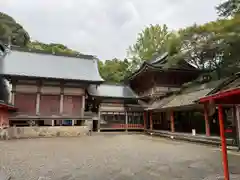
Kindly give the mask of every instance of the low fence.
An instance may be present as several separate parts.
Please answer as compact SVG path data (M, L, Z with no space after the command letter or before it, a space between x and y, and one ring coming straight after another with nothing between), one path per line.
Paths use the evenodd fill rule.
M88 126L57 126L49 127L37 126L33 126L31 127L11 127L3 129L0 129L0 139L13 139L28 138L47 137L71 137L82 136L87 135L87 134L89 130Z

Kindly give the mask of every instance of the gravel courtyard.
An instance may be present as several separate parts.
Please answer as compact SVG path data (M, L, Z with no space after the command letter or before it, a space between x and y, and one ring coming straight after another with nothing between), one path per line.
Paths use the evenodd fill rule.
M217 175L222 174L221 156L220 152L217 148L192 144L184 142L179 142L163 139L156 137L145 136L140 134L108 134L104 133L86 137L74 138L50 138L3 141L0 142L0 170L10 174L13 180L35 180L39 179L46 180L136 180L201 180L199 179L214 180ZM240 174L240 156L237 154L230 154L229 159L230 169L233 174Z

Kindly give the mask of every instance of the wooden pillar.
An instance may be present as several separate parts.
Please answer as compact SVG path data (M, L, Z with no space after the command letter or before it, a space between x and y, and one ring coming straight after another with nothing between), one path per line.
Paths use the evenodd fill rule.
M10 102L13 106L15 103L15 98L16 90L16 86L15 82L16 81L12 82L12 89L10 97Z
M99 104L98 117L98 130L96 131L100 132L100 127L101 117L100 106Z
M41 93L41 82L38 82L38 84L36 96L36 115L39 115L40 113L40 107Z
M210 127L208 113L207 105L205 103L204 106L204 112L205 126L206 136L210 136Z
M153 130L153 124L152 115L152 111L149 111L150 121L150 130Z
M36 115L39 115L40 113L40 100L41 94L38 92L37 91L36 98Z
M125 130L127 133L128 129L128 112L126 110L125 115Z
M240 107L238 104L236 107L236 118L237 124L236 122L237 126L238 138L238 150L240 150Z
M81 113L81 117L84 117L85 105L85 96L83 94L82 99L82 106Z
M146 131L147 127L147 111L144 111L143 113L144 127L144 131Z
M228 163L227 151L225 135L224 122L223 114L223 110L222 105L218 105L218 114L220 130L221 140L222 152L223 164L224 176L224 180L229 180L229 176Z
M62 92L60 95L60 102L59 106L60 106L59 110L60 112L58 113L63 114L63 108L64 98L64 94Z
M175 132L174 119L174 112L172 109L170 112L170 116L171 128L171 132Z
M55 120L52 120L52 126L55 126Z
M72 126L76 125L75 124L75 120L72 119Z

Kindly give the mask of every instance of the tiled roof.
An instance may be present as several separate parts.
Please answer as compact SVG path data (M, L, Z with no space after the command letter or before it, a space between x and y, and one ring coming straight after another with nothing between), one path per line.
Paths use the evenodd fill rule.
M94 85L90 85L90 87L88 89L88 93L93 96L102 97L122 98L126 98L133 99L137 98L137 95L131 90L129 86L125 85L114 85L106 84L102 84L98 86Z
M8 53L4 60L3 69L3 74L10 76L24 76L29 77L50 78L57 79L74 80L78 80L96 82L101 82L104 80L100 76L98 70L98 64L96 59L91 56L81 57L83 56L77 57L72 57L62 56L50 54L46 54L33 52L29 52L17 51L13 50Z
M222 80L217 80L219 81L214 81L207 83L199 85L195 85L190 87L184 88L177 94L174 94L157 101L156 101L149 106L148 108L149 110L158 109L162 109L175 107L186 106L195 104L197 100L203 97L204 97L210 93L219 85L224 81Z
M180 94L176 96L175 97L175 98L168 103L162 106L163 110L165 108L175 107L186 106L195 104L195 100L196 102L199 98L204 97L214 89L212 88L206 88L208 89L204 89L197 91L195 91L190 93L186 93Z
M130 75L127 79L128 80L132 79L143 71L147 68L154 69L158 71L188 71L192 72L193 71L200 72L203 70L200 70L191 65L186 61L185 60L181 60L175 61L169 58L168 53L164 53L163 55L159 56L154 56L153 59L144 61L140 67L140 68Z
M151 103L152 104L148 106L147 110L160 109L161 108L168 103L177 96L175 95L170 95L172 96L165 97L159 100L157 100Z

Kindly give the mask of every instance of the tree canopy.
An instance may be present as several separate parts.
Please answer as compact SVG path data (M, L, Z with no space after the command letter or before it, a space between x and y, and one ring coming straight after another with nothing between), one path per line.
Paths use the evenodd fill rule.
M167 52L172 55L179 51L179 48L180 40L177 33L175 32L169 31L167 26L165 25L162 26L158 25L149 25L151 26L147 27L141 32L138 35L136 43L129 47L128 52L128 58L132 61L131 65L131 70L133 71L137 69L141 65L143 61L147 61L152 59L154 55L158 55Z
M228 0L224 2L218 6L217 7L218 14L222 17L228 17L233 16L239 13L240 11L240 1L238 0Z
M130 62L126 59L122 60L124 61L114 58L116 59L108 60L104 61L106 62L99 61L99 66L100 74L105 81L112 83L119 83L123 81L129 74L130 76L131 71L129 70L130 64Z
M80 54L80 53L76 51L71 49L64 45L63 44L53 43L48 44L37 41L31 41L28 32L10 16L4 13L0 12L0 41L1 41L6 44L10 44L22 47L45 51L46 52L54 52L58 53L58 52L62 53L73 54Z
M26 30L11 17L4 13L0 12L0 40L5 43L7 44L10 43L14 45L26 46L27 44L28 42L29 44L30 39L29 35Z

